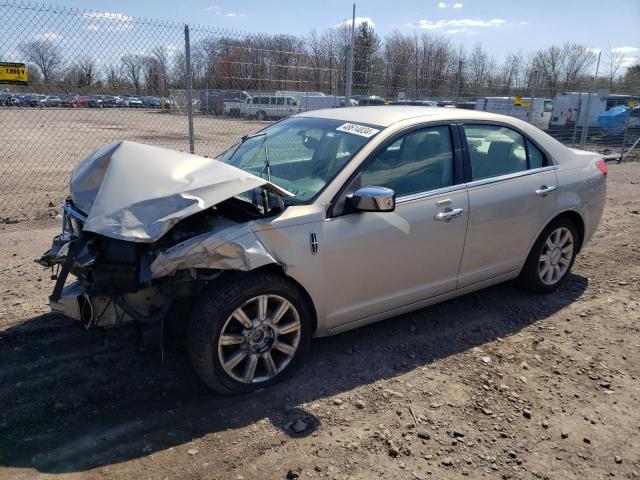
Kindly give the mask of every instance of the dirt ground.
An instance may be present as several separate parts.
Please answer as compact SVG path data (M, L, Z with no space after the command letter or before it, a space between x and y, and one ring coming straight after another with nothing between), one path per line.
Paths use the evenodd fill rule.
M63 200L72 170L87 154L107 144L123 140L136 141L184 151L188 151L188 134L187 117L183 115L162 113L154 110L65 108L0 108L0 122L2 133L2 154L0 158L0 222L48 218ZM194 119L195 145L197 154L212 156L230 146L243 136L254 132L268 123L235 118L215 117L196 115Z
M267 479L304 478L353 479L421 479L438 478L573 479L640 478L640 163L609 164L608 199L602 223L593 239L580 254L567 284L554 294L533 296L508 283L338 336L313 341L311 357L299 373L284 384L246 396L220 397L205 389L190 368L182 342L172 341L162 360L158 350L140 351L135 330L87 331L70 319L47 314L46 299L54 283L32 260L47 248L58 227L27 231L0 225L0 478L127 479Z

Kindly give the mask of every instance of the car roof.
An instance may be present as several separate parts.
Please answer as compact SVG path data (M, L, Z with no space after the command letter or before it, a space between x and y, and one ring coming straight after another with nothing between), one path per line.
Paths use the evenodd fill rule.
M368 106L326 109L309 111L295 115L299 117L305 117L322 118L374 125L386 127L398 122L413 119L424 121L443 121L464 119L469 120L490 120L514 123L515 118L486 112L472 110L440 107L418 106L385 105L383 106Z

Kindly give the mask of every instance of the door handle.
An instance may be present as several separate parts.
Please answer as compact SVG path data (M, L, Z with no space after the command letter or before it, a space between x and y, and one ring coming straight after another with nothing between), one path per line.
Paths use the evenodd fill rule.
M460 215L465 211L461 208L457 208L451 210L438 213L434 215L434 219L438 221L448 221L455 217L461 216Z
M535 190L536 195L543 198L545 197L550 193L556 190L557 186L552 186L546 187L548 186L543 186L539 189Z

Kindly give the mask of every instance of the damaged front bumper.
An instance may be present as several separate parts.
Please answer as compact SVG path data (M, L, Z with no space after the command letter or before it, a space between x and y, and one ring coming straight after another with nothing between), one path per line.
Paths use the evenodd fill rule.
M51 311L63 314L80 321L88 327L96 326L107 327L136 321L146 323L158 321L166 314L173 298L163 281L151 282L148 258L139 244L110 239L83 231L86 216L75 207L68 199L62 207L62 233L55 237L51 248L36 261L40 264L53 270L56 283L49 300ZM67 284L69 274L76 276L77 280Z

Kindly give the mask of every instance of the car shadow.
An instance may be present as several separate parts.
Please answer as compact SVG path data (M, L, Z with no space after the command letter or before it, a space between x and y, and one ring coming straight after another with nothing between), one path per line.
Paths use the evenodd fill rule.
M165 352L163 363L158 351L139 351L139 339L133 328L103 331L85 329L71 319L51 314L36 317L0 333L0 466L30 468L46 473L78 472L143 457L213 433L245 426L265 419L292 437L309 435L321 424L305 404L404 373L501 337L509 336L534 323L552 315L577 299L587 287L587 278L572 274L562 288L549 296L530 295L507 283L339 335L314 341L309 361L289 380L274 387L239 397L221 397L206 389L191 369L184 348L176 344Z

